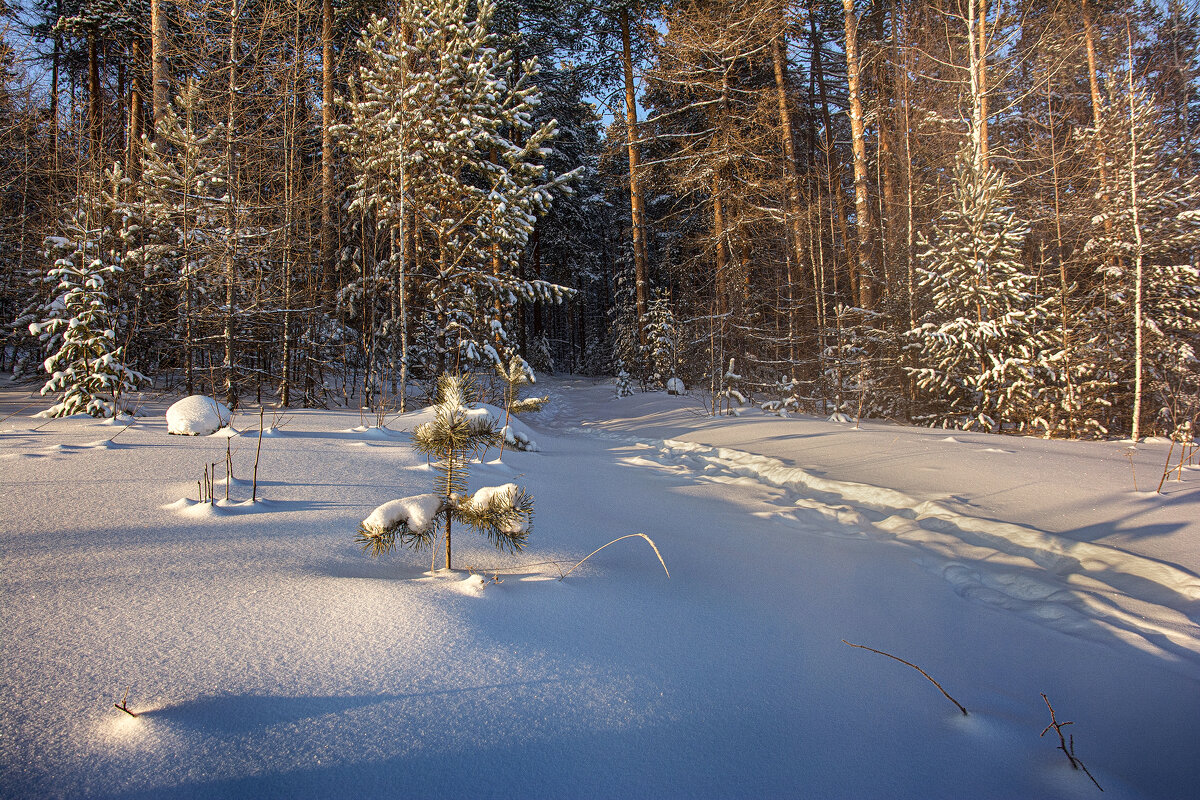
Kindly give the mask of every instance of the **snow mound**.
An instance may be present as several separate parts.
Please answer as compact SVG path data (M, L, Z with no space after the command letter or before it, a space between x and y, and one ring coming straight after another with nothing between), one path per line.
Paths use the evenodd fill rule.
M168 408L166 415L169 434L208 436L230 424L231 412L227 406L207 396L193 394L178 401Z
M676 377L672 377L666 383L666 390L668 394L675 395L681 395L685 393L685 386L683 381Z
M441 508L442 498L435 494L422 494L393 500L378 506L362 523L363 527L369 530L388 530L404 522L411 532L420 533L426 531Z

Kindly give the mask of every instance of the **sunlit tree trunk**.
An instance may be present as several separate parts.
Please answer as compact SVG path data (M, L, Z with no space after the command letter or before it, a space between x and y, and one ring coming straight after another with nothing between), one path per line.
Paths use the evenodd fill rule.
M621 34L627 122L626 127L629 164L629 178L633 244L635 267L637 325L640 345L646 345L645 321L648 303L648 273L644 225L645 218L639 177L640 147L638 140L638 125L631 49L629 12L627 6L622 6L619 15Z

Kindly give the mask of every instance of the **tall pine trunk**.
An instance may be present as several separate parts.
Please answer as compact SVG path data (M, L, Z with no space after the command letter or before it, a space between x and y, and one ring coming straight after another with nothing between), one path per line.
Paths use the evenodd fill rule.
M626 123L629 166L629 179L633 245L635 266L636 310L639 344L646 345L645 323L648 304L648 276L644 224L645 217L639 178L640 150L638 139L638 126L630 35L629 8L622 6L619 17L623 51L622 55L626 105Z
M231 410L237 405L237 392L235 376L235 353L234 330L237 272L237 255L239 234L237 228L237 179L235 157L235 134L238 110L238 89L237 85L239 0L230 0L230 22L229 71L227 109L227 127L225 133L226 180L227 184L226 199L225 295L224 354L224 387L226 403Z
M333 223L334 189L333 168L334 76L333 32L333 13L331 0L322 0L322 23L321 28L322 50L322 106L321 129L321 221L320 244L321 267L325 282L332 280L334 236Z
M861 98L861 68L858 50L857 33L858 21L854 11L854 0L842 0L845 19L846 53L852 148L854 169L856 223L858 244L857 270L859 290L858 305L865 309L872 309L875 303L875 289L871 274L871 231L872 225L867 182L867 162L863 113Z

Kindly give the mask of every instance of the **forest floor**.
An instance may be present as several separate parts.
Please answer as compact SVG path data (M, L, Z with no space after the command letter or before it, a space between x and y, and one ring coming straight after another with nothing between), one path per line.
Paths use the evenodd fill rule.
M1156 491L1169 448L1167 442L1064 442L747 412L739 417L710 417L696 398L649 393L616 400L611 385L576 377L541 380L551 406L527 419L538 452L491 451L472 467L471 487L516 481L535 497L534 528L524 553L501 555L468 531L455 531L455 572L429 572L429 554L400 551L374 561L353 542L358 523L385 500L431 491L432 471L405 435L430 412L391 415L384 430L355 410L289 410L262 439L256 502L250 502L258 413L235 417L236 436L168 436L165 398L147 398L134 425L30 416L50 404L21 385L0 382L0 606L0 797L562 797L1067 798L1100 796L1097 786L1059 748L1043 692L1105 798L1192 797L1200 772L1200 467L1185 465ZM603 550L562 581L561 573L609 540L639 532L654 539L671 577L645 541L631 537ZM916 670L843 641L889 652L922 668L970 712L965 716ZM195 502L205 466L217 463L216 504ZM225 501L226 446L236 469ZM135 718L113 707L126 693Z

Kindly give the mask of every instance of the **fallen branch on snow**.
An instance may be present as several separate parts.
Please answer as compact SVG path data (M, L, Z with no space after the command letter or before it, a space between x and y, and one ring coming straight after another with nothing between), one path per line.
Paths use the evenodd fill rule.
M968 715L967 709L950 695L940 684L921 668L905 660L886 652L862 645L854 644L842 639L843 643L854 648L863 649L879 654L900 662L916 670L937 687L942 694L959 708L964 716Z

